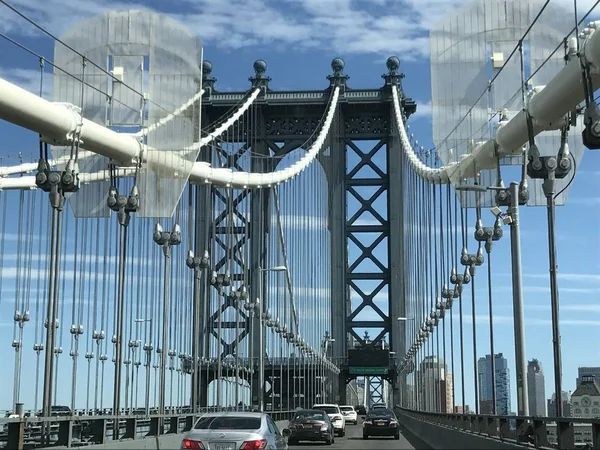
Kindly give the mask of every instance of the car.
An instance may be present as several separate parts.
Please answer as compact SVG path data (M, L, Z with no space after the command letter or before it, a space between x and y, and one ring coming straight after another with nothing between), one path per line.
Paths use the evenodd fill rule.
M283 430L285 435L288 435L288 445L295 445L300 441L324 441L326 445L332 445L335 441L335 436L334 427L326 411L313 409L314 410L305 410L297 411L294 417L290 422L287 429Z
M369 412L363 423L363 439L367 439L371 436L392 436L398 441L400 437L400 432L398 420L394 412L388 409L374 409Z
M371 410L380 409L387 409L387 408L386 404L382 403L375 403L371 406Z
M335 432L341 437L345 437L345 421L344 417L337 404L316 404L311 408L314 410L320 410L325 412L329 417L333 425Z
M345 421L351 423L355 425L358 423L358 415L353 406L348 405L344 405L339 407L344 417Z
M356 413L361 416L366 416L367 413L366 408L364 405L358 405L355 408Z
M190 431L184 437L181 444L181 450L204 450L210 448L210 450L258 450L265 449L288 450L287 440L270 416L264 413L242 412L221 412L219 413L208 413L201 416Z

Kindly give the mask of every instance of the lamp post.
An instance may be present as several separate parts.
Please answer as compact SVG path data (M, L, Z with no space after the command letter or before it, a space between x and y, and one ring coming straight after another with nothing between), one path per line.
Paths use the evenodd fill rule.
M326 386L325 379L325 363L327 362L328 348L330 343L334 343L335 339L330 337L329 332L326 331L324 336L323 343L323 358L324 362L323 366L322 383L322 396L321 403L325 403Z
M519 206L526 203L528 196L527 186L523 183L511 182L510 188L476 185L457 185L455 189L465 191L484 192L488 190L497 191L496 198L497 203L508 206L508 210L505 214L497 207L492 208L492 213L497 217L502 218L503 224L510 225L511 245L512 278L514 329L517 392L518 416L529 416L528 395L528 386L526 374L524 321L523 310L522 280L521 257L519 213Z
M401 383L402 385L400 389L400 404L403 408L404 407L403 403L404 397L404 392L406 388L406 383L405 376L404 374L401 378ZM410 321L415 322L415 318L401 317L397 317L397 321L406 323ZM403 356L405 357L408 355L406 354ZM406 335L406 330L404 334Z
M144 344L143 349L146 354L146 359L145 366L146 370L145 399L145 415L149 416L150 389L150 379L151 357L152 352L153 348L152 339L152 327L153 319L136 318L134 323L149 323L148 339L146 344Z
M194 270L194 286L193 321L192 372L192 413L197 413L199 405L200 378L201 372L199 368L200 354L200 346L202 327L202 300L200 295L201 291L201 275L209 266L210 261L208 251L205 251L203 257L197 257L192 250L189 250L186 260L187 267Z
M266 303L263 298L263 292L264 290L262 273L267 272L285 272L288 270L286 266L277 266L264 269L258 266L258 269L261 275L259 281L259 296L256 302L258 308L259 336L259 376L258 380L259 386L259 392L258 407L260 412L264 412L264 356L266 343L263 340L264 333L263 330L263 319L267 312L267 308Z
M159 413L162 417L165 413L166 370L168 351L168 325L169 303L169 282L171 254L171 247L181 243L181 232L178 224L174 225L171 232L164 232L161 225L157 223L153 235L153 239L156 244L162 247L164 258L164 276L163 307L163 314L162 318L163 322L162 332L161 353L159 405ZM159 434L163 434L164 417L159 420Z

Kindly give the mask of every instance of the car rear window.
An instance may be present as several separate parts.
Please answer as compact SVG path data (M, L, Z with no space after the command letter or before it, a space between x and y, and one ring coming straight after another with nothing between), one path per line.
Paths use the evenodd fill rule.
M369 417L374 418L394 418L394 415L392 411L382 409L380 410L372 411L369 415Z
M199 429L217 430L217 429L240 430L256 430L261 428L261 418L254 417L232 416L210 416L208 417L203 417L199 419L194 428Z
M315 406L315 409L322 410L320 411L324 411L328 414L335 414L339 412L337 407L333 406Z
M344 411L353 411L353 407L343 406L339 408L341 409L339 410Z
M320 411L302 411L297 413L294 419L295 420L311 419L316 420L324 420L324 414Z

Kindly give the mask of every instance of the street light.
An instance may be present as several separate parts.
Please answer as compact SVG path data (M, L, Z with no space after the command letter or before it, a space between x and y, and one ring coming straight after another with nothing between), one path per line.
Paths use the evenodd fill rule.
M263 279L261 275L259 278L259 295L256 301L256 304L258 308L259 334L259 342L260 346L259 351L259 397L258 402L259 411L263 413L264 407L264 400L263 396L264 390L264 355L266 343L263 341L264 337L263 328L263 317L267 311L266 303L263 298ZM264 272L287 272L288 268L285 266L276 266L264 269L259 266L258 268L260 275Z
M405 390L406 386L406 379L403 377L402 379L401 377L402 385L400 389L400 405L404 406L403 405L403 397L404 399L403 391ZM397 317L397 321L400 322L408 322L410 321L415 322L415 318L413 317L410 318L406 317ZM405 356L406 358L406 353Z
M161 364L159 402L159 414L164 415L165 411L166 371L169 341L168 343L169 307L170 294L169 287L169 282L171 262L171 251L173 246L178 246L181 242L181 230L179 225L175 223L170 232L165 232L160 224L156 223L153 235L153 241L162 248L164 257L163 288L162 340L161 341ZM159 418L159 434L164 434L164 417Z
M514 330L517 389L518 412L519 416L529 416L528 393L528 386L525 368L525 342L522 285L521 254L519 216L519 205L528 199L527 187L516 182L511 182L510 187L473 185L469 184L458 185L454 188L459 191L485 192L489 190L498 192L496 198L499 203L509 203L508 213L504 213L496 206L491 209L492 214L498 218L502 218L504 224L510 225L511 237L512 280L513 300Z
M146 416L149 416L150 389L150 378L151 356L153 348L152 342L152 327L153 319L136 318L134 321L136 323L149 323L148 342L144 344L143 349L146 354L146 365L145 363L146 371L145 402L145 412Z

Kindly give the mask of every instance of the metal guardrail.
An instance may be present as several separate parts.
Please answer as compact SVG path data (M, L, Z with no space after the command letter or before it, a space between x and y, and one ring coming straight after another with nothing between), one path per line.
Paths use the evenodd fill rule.
M111 441L113 424L116 416L68 416L66 417L27 417L11 419L1 419L0 424L4 425L4 431L0 433L0 442L4 443L4 448L12 450L23 450L37 448L45 448L42 441L43 434L42 429L50 424L50 436L51 446L78 447L89 445L104 444ZM119 440L135 440L167 434L180 434L191 430L195 422L204 412L193 414L167 415L153 415L149 417L131 416L119 416ZM276 421L290 419L295 411L265 411ZM161 419L164 423L163 433L159 431Z
M566 417L559 418L553 417L505 416L474 414L449 414L429 412L423 412L401 408L396 408L399 413L424 422L455 429L461 432L470 433L502 441L506 441L534 448L579 449L600 449L600 419L585 419Z

